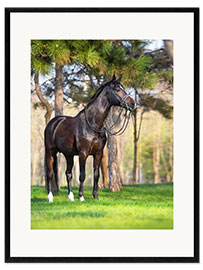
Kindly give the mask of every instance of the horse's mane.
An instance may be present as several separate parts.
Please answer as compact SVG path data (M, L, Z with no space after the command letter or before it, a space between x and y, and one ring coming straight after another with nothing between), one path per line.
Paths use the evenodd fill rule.
M109 81L107 82L98 88L93 96L91 97L89 102L93 101L102 91L106 86L109 86L112 81Z

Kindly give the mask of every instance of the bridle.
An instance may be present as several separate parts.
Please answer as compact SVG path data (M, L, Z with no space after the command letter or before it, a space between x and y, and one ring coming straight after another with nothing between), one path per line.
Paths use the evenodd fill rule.
M120 112L117 119L116 120L112 126L108 127L106 123L105 126L102 131L97 129L90 124L88 118L86 114L86 106L84 110L85 118L85 119L88 125L94 132L102 134L106 131L110 136L117 135L117 136L123 134L127 127L130 119L131 113L133 110L134 109L130 108L126 102L126 99L131 96L125 92L126 94L121 98L117 93L116 95L116 91L118 91L118 87L115 86L113 87L110 86L111 91L110 98L112 102L112 95L120 102L121 108ZM118 126L120 122L121 115L123 111L124 110L125 110L124 119L123 123L121 127L118 131L114 132L112 130ZM125 91L123 88L122 90L119 86L119 90L121 90ZM96 95L94 99L98 96Z
M114 86L115 87L111 87L111 101L112 99L112 94L113 94L115 98L119 101L123 108L124 106L127 110L132 111L133 109L129 107L127 103L126 104L126 99L131 96L127 93L126 93L124 89L118 88ZM117 90L121 90L125 92L125 95L121 98L117 93L116 95L116 91L119 91Z

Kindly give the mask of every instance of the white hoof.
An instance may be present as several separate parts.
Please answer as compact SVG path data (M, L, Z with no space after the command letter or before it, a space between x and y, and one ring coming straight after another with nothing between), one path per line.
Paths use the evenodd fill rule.
M53 201L53 196L52 192L49 192L48 197L49 203L52 203Z
M68 197L70 201L74 201L74 196L72 192L70 192L68 196Z
M82 195L80 198L80 201L85 201L84 197Z

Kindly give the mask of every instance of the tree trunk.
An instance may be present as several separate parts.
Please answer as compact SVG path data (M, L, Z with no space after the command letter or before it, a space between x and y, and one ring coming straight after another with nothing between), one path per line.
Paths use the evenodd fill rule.
M169 162L171 169L170 173L171 177L171 181L173 182L173 144L171 141L169 151Z
M63 115L63 91L64 83L63 66L61 65L57 65L56 63L56 67L55 69L56 73L56 77L55 94L55 116Z
M47 125L51 118L51 115L53 110L53 106L43 97L39 83L39 73L37 72L34 77L35 85L36 92L39 99L45 107L46 108L45 121L46 125Z
M139 183L142 184L143 184L143 174L142 167L142 163L141 161L139 168L140 179Z
M79 186L79 158L78 156L74 156L74 160L73 173L73 178L72 182L73 180L73 185L75 185Z
M48 109L45 115L45 121L46 125L47 125L51 118L52 112L54 110L50 110Z
M118 149L117 154L117 158L118 170L120 177L120 183L119 183L121 187L123 184L123 171L121 159L121 145L120 136L118 136L117 139L117 147Z
M109 187L112 192L119 192L120 190L120 177L118 169L117 158L117 142L113 136L109 136L108 141L108 150L109 156L108 160L109 176Z
M108 136L108 146L107 144L108 150L108 160L109 178L109 187L112 192L119 192L120 190L120 186L122 185L119 168L118 160L118 154L117 137L115 136ZM111 112L108 118L108 125L111 126L113 125L113 120L116 113L116 108L112 107L111 110Z
M32 159L31 168L31 176L32 174L31 181L31 182L32 187L35 183L36 179L36 164L37 162L36 153L37 152L33 151Z
M55 80L56 78L55 91L55 116L58 116L63 115L63 93L64 81L63 66L58 64L56 64L56 68L55 69L56 75ZM62 174L60 163L61 163L61 156L59 152L58 157L58 170L59 188L61 184L61 180Z
M163 162L166 175L166 182L170 182L169 165L168 167L168 165L164 154L163 147L161 147L161 155Z
M103 151L103 155L101 163L101 167L103 182L103 188L107 187L108 185L107 177L108 171L108 150L106 145Z
M160 183L159 169L160 159L160 149L158 145L154 148L153 153L153 160L154 176L154 183Z
M133 175L132 184L137 184L137 112L136 109L133 115L134 123L134 154L133 169Z
M173 41L171 40L164 40L164 48L168 56L171 60L173 63Z

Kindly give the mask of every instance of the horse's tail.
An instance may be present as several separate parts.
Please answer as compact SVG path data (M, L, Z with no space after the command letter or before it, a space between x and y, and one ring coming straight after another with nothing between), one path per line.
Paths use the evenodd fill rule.
M54 160L53 164L53 168L50 168L50 172L48 169L48 160L49 154L48 156L46 152L45 153L44 165L45 171L45 177L46 187L48 194L50 191L54 194L57 194L59 190L59 183L58 172L58 168L57 155L52 156L51 158L55 159Z
M44 159L44 163L45 177L45 186L48 193L49 193L49 192L51 189L48 173L47 160L47 154L45 151Z
M46 188L49 194L50 191L54 194L58 193L59 189L58 165L57 158L57 152L53 153L52 148L54 145L55 137L58 126L67 118L61 116L60 117L54 118L48 123L45 129L44 134L45 157L44 168L45 170Z

